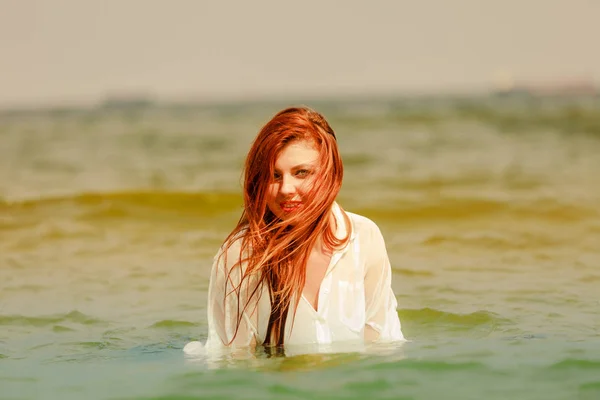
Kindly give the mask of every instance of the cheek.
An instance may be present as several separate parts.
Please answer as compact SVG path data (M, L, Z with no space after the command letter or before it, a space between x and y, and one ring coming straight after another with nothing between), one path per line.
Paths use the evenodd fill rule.
M313 187L315 184L315 179L314 177L310 177L302 182L302 184L298 186L298 191L303 194L306 194L311 191Z
M270 184L267 190L267 200L268 202L272 202L275 201L276 198L279 190L279 185L275 183L271 183L273 184Z

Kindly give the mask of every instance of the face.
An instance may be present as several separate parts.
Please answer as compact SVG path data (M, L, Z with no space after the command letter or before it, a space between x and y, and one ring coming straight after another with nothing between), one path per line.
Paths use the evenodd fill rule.
M306 200L306 196L313 184L319 156L318 152L314 147L312 143L308 141L297 141L289 144L281 151L275 163L275 167L273 179L269 187L267 197L267 204L272 213L281 219L285 219L302 208Z

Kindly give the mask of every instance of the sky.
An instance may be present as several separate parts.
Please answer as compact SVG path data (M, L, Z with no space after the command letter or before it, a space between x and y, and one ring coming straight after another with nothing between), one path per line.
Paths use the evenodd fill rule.
M107 96L147 93L159 99L258 99L267 97L433 93L481 91L508 80L520 82L548 82L560 80L588 79L600 84L600 0L389 0L310 0L296 1L274 0L162 0L0 0L0 107L99 102Z

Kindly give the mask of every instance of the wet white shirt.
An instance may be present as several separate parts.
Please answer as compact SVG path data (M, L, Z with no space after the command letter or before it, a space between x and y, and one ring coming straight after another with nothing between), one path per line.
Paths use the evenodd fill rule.
M287 347L297 345L327 345L339 342L353 342L364 343L365 339L375 339L379 341L404 341L400 321L396 311L397 301L391 287L391 267L381 232L375 223L362 216L347 212L352 225L351 238L344 247L334 251L319 290L317 311L302 295L293 319L294 306L290 307L285 329L284 343ZM244 310L239 328L235 334L238 311L238 299L235 293L225 297L227 271L219 251L215 257L210 280L207 309L209 330L206 349L221 348L235 336L231 344L235 347L249 346L254 340L259 344L264 342L270 313L270 304L268 289L264 284L262 295ZM336 237L344 238L347 232L342 212L338 205L334 204L333 211L337 224ZM229 248L227 259L228 269L239 259L240 239ZM247 295L254 282L246 280L241 289L239 311L243 309L247 301ZM230 291L239 284L242 266L232 272L226 289Z

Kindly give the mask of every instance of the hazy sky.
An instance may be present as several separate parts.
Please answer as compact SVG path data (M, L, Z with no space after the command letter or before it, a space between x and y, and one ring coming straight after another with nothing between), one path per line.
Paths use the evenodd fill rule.
M163 98L249 98L273 95L357 93L382 92L388 93L450 91L488 88L497 80L512 76L517 80L538 81L587 77L600 83L600 0L415 0L411 1L321 0L288 1L282 0L221 1L183 0L0 0L0 107L99 100L109 93L146 91Z

